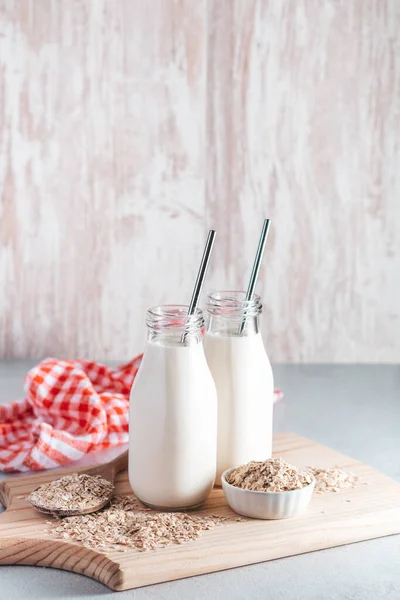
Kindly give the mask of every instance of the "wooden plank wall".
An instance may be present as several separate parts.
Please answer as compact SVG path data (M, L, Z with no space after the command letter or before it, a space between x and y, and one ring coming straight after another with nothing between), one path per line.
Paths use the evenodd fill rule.
M142 349L145 334L144 317L149 304L188 302L208 227L219 231L207 288L245 288L264 215L274 219L259 287L265 303L263 330L271 359L283 362L400 362L400 2L393 0L0 0L0 357L56 356L126 359Z

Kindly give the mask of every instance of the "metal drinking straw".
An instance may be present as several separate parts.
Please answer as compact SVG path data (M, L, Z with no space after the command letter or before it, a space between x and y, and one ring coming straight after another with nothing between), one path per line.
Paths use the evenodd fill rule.
M251 300L258 278L260 268L264 252L269 230L270 224L270 219L265 219L263 225L259 242L252 270L248 287L245 298L246 302ZM241 335L244 329L246 321L246 317L245 316L239 328L239 335Z
M194 314L197 307L198 302L208 267L215 238L216 234L215 230L210 230L208 236L204 250L201 262L197 276L188 311L187 315L189 316ZM185 331L181 338L181 343L184 343L188 332L188 323L185 326Z

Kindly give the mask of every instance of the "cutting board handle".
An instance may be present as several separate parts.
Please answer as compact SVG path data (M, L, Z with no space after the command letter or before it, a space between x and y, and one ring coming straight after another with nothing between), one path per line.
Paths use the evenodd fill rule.
M10 508L12 504L16 504L22 501L32 491L43 484L72 473L85 473L93 475L99 475L111 481L114 481L115 476L120 472L126 469L128 465L128 449L111 461L102 465L58 470L52 470L24 477L15 477L0 482L0 501L6 508Z

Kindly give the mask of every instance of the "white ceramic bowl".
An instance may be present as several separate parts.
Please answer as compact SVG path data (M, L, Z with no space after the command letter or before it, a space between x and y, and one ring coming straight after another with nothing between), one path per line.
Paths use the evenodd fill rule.
M311 499L315 484L315 478L308 486L298 489L289 491L277 492L270 492L246 490L229 484L226 479L229 475L236 467L234 467L225 471L222 475L222 485L226 499L230 507L237 513L244 516L259 519L280 519L292 517L296 515L307 507Z

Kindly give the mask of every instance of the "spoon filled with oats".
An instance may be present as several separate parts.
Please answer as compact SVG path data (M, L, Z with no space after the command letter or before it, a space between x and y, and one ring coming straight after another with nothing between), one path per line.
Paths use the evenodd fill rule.
M128 453L127 451L100 469L102 474L94 475L83 473L73 473L56 479L37 488L29 494L28 501L35 509L42 513L60 517L84 515L98 511L110 503L114 490L114 481L116 474L127 468L128 460Z

